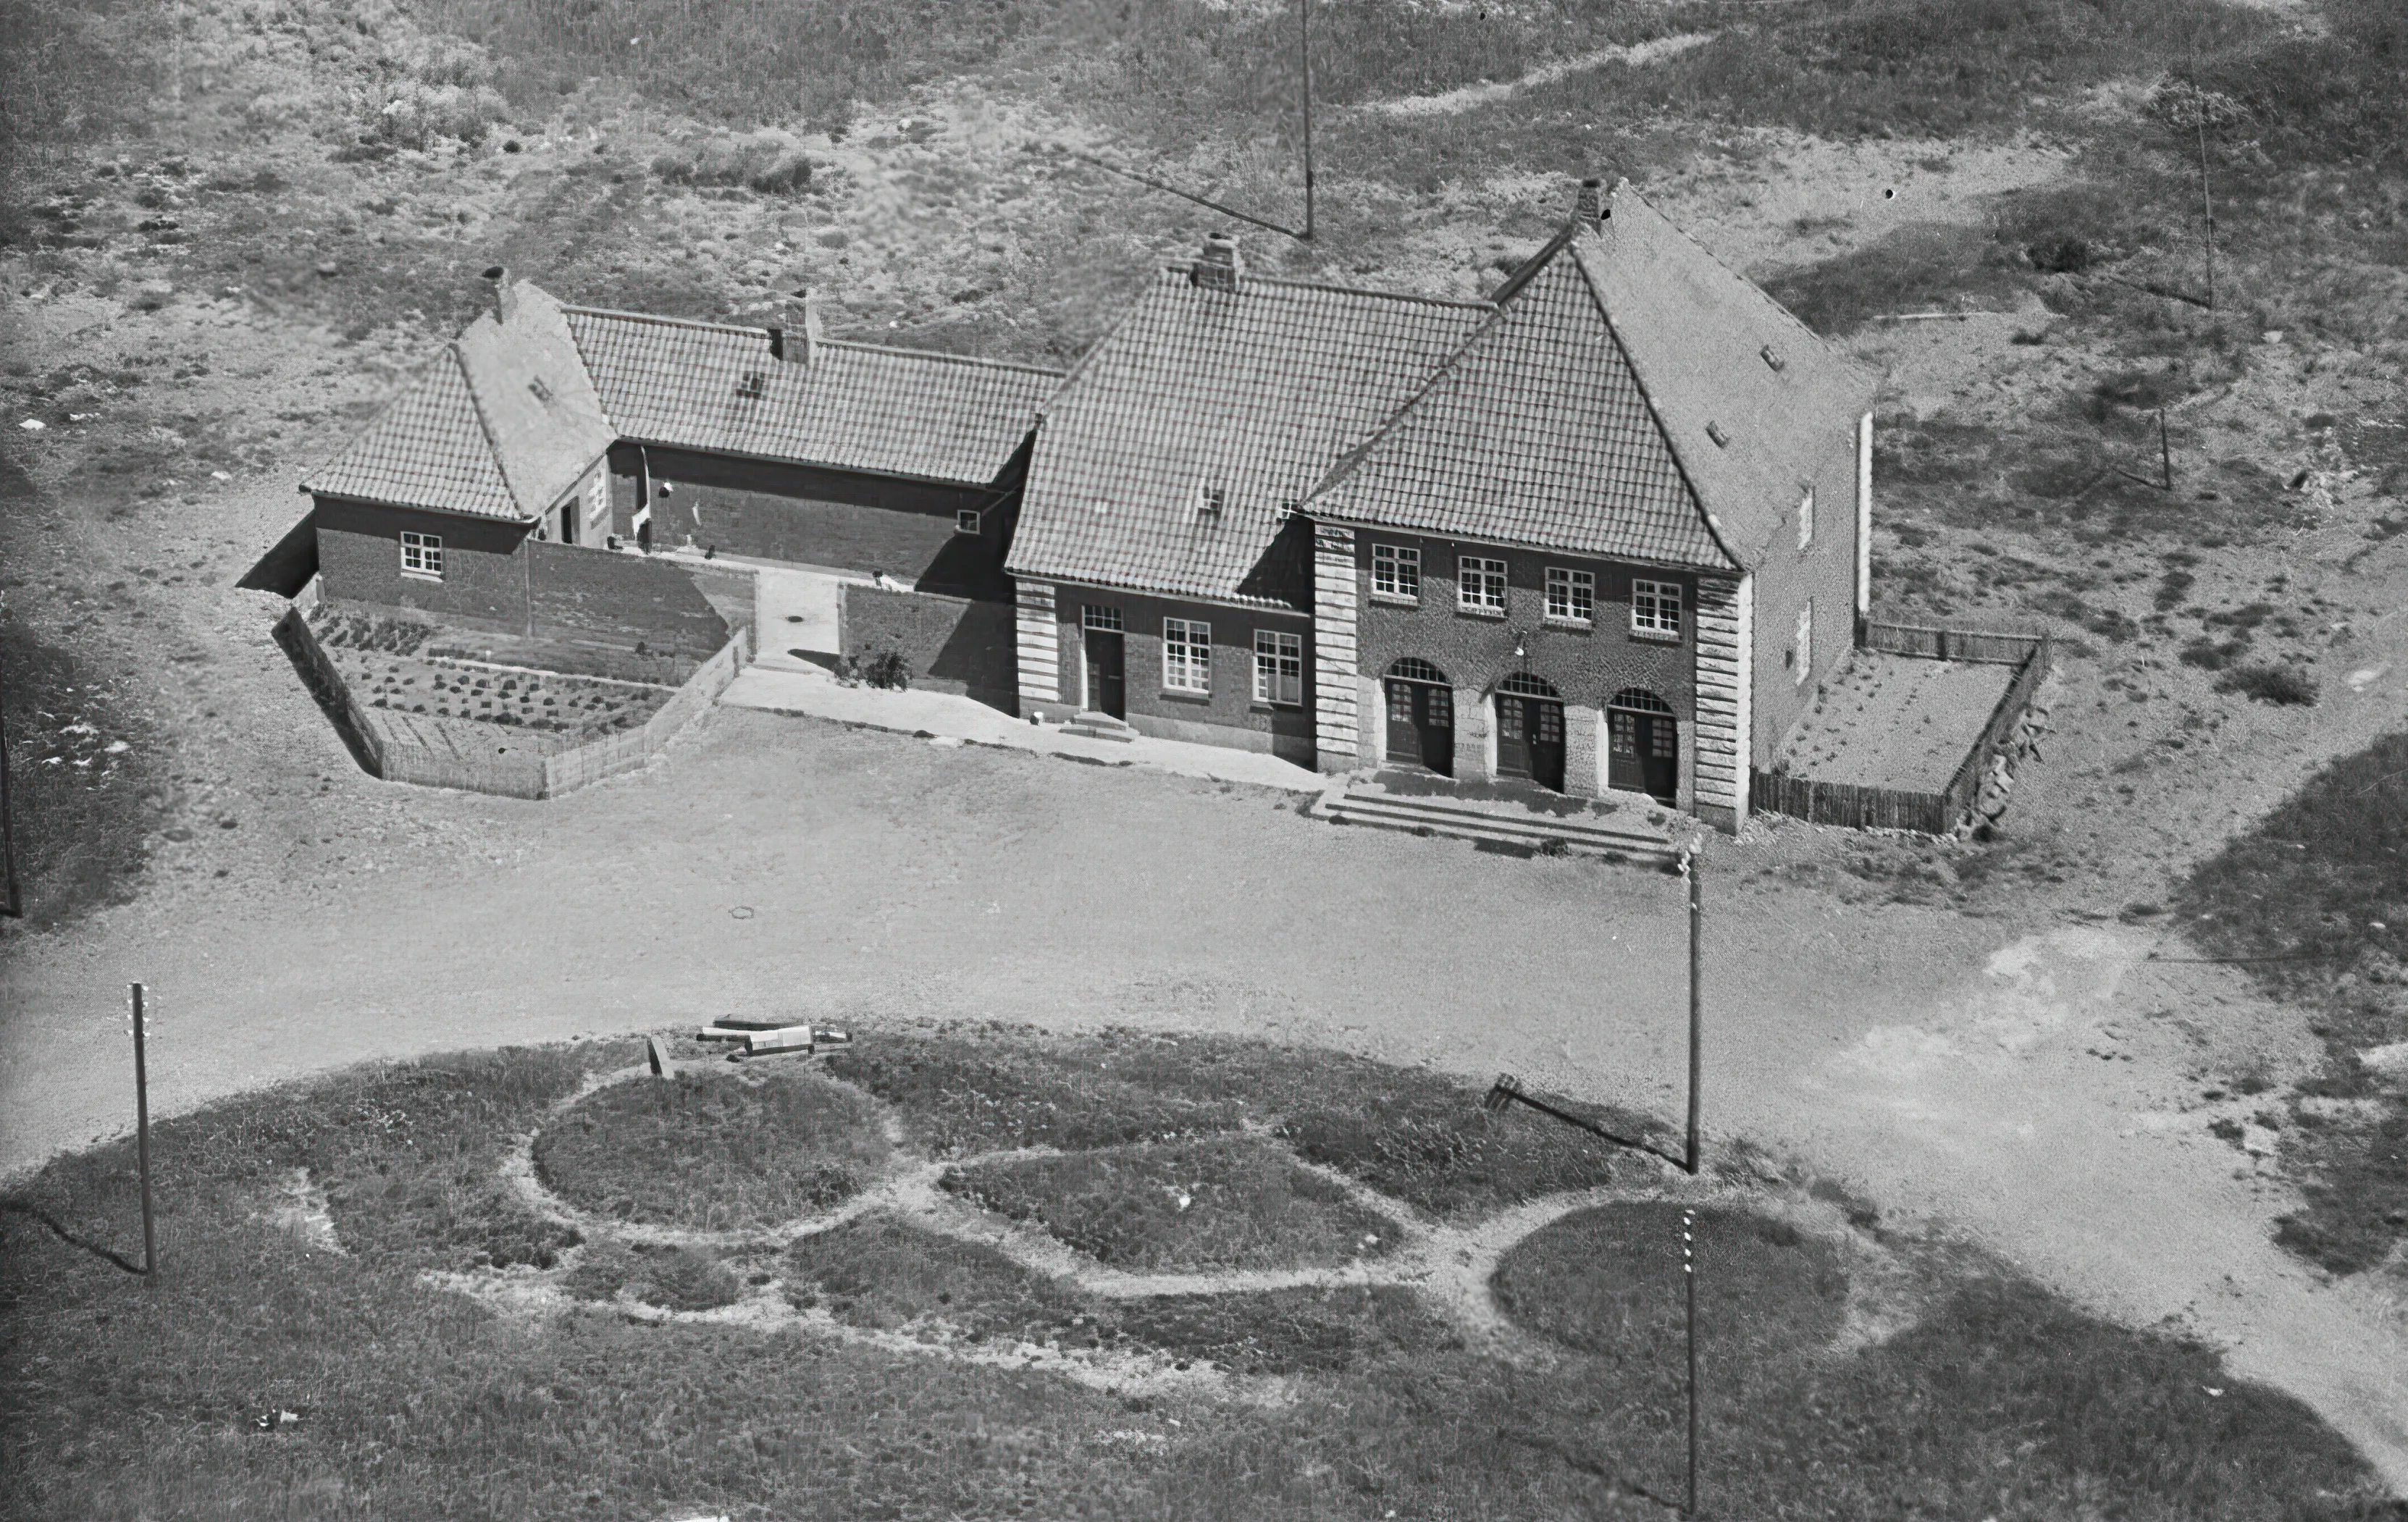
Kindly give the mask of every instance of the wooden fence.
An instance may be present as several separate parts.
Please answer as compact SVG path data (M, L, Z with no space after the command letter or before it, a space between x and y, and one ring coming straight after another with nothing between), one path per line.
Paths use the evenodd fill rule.
M369 769L383 780L533 799L550 798L611 775L638 768L714 700L738 675L749 659L750 638L741 628L691 676L643 725L540 755L531 749L524 755L468 755L437 750L395 733L380 713L358 703L310 629L302 602L296 601L279 623L279 640L294 650L352 735Z
M1971 816L1994 757L2011 741L2054 657L2049 636L2019 636L1866 623L1860 641L1866 648L1912 656L2019 665L2019 668L1968 754L1942 792L1935 793L1820 781L1751 768L1751 806L1757 811L1784 814L1814 823L1861 828L1895 828L1938 835L1950 833Z

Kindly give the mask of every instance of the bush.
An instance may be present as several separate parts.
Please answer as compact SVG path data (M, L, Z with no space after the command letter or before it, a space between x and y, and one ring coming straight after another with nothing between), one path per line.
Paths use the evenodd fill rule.
M2094 251L2086 239L2077 237L2060 235L2030 246L2026 251L2034 268L2046 273L2081 273L2090 268L2094 261Z
M790 194L807 189L811 181L811 164L799 149L780 135L765 134L746 138L711 138L656 156L652 165L652 173L666 183L681 185L742 187L765 194Z
M913 674L910 667L898 651L888 650L872 657L863 668L863 679L875 687L896 690L908 689Z
M506 118L508 108L502 96L490 86L452 84L431 85L409 79L399 86L383 105L374 110L366 127L368 134L399 148L423 151L439 139L452 138L468 144L480 143L493 124Z
M2254 700L2280 706L2312 706L2318 698L2318 687L2313 679L2291 668L2268 664L2258 664L2233 668L2219 679L2215 685L2218 692L2240 693Z

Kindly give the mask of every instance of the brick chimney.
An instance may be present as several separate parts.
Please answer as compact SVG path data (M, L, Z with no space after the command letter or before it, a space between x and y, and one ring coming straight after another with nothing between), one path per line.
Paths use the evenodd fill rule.
M494 283L495 288L495 314L500 322L508 323L516 310L517 303L509 272L505 266L495 265L485 269L482 273L484 279Z
M767 328L772 356L782 361L809 365L817 347L823 341L818 295L807 290L799 290L788 301L781 323Z
M1191 280L1195 286L1206 289L1234 292L1240 289L1244 266L1235 237L1226 233L1214 233L1208 236L1201 251L1192 266Z
M1576 194L1573 213L1575 220L1584 224L1593 224L1602 220L1605 212L1603 184L1601 179L1590 178L1582 180Z

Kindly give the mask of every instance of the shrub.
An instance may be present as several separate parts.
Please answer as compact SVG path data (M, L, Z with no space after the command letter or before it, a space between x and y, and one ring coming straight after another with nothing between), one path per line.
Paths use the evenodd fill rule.
M398 148L423 151L439 139L452 138L472 145L482 140L493 124L504 119L508 107L502 96L490 86L452 84L431 85L409 79L401 84L382 106L375 109L366 125L366 132Z
M657 156L651 166L654 175L666 183L681 185L744 187L765 194L791 194L806 189L811 184L811 164L799 149L780 135L764 134L745 138L710 138Z
M913 674L909 663L898 651L889 650L873 656L863 669L863 679L875 687L896 690L908 689Z
M2233 668L2215 682L2217 692L2240 693L2254 700L2280 706L2312 706L2318 698L2318 687L2313 679L2291 668L2268 664L2258 664Z
M2094 261L2094 251L2087 240L2075 236L2058 235L2030 246L2026 251L2034 268L2048 273L2081 273L2090 268Z

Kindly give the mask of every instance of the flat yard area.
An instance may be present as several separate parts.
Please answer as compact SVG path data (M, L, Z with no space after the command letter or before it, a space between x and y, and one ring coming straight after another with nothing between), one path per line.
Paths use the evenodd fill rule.
M1934 793L1943 790L1966 758L2014 678L2015 668L2006 665L1927 659L1856 649L1842 672L1828 682L1780 758L1793 774L1817 781Z

